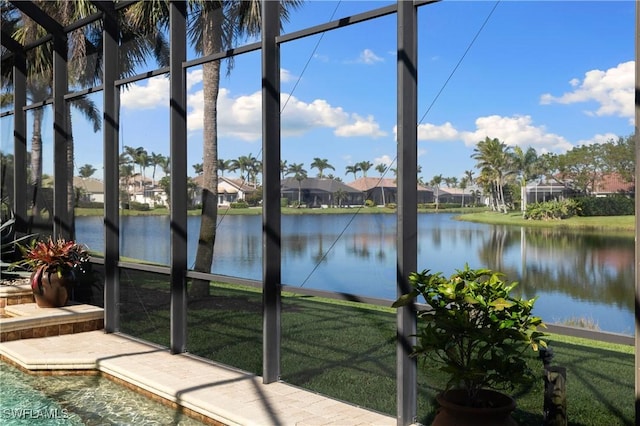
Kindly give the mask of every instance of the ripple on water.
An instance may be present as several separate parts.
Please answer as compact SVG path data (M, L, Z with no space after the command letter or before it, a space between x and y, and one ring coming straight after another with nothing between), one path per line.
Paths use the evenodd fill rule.
M0 362L0 370L2 377L2 386L0 386L0 423L4 426L30 425L37 424L73 426L79 425L92 426L115 425L172 425L191 426L202 425L202 423L131 390L98 376L35 376L27 374L8 364Z

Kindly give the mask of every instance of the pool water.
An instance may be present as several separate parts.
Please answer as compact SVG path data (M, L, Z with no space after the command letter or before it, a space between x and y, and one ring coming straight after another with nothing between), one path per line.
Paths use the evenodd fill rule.
M90 426L105 425L173 425L196 426L202 423L100 376L39 376L27 374L8 364L0 361L0 422L3 426L24 425L63 425L67 426L84 425Z

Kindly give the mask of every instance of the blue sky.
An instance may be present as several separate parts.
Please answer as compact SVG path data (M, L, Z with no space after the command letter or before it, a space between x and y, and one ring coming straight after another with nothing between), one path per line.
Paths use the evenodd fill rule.
M470 157L477 142L487 136L498 138L511 146L533 147L539 152L563 152L577 146L633 134L634 38L634 1L569 1L501 2L448 0L419 8L419 97L418 106L419 164L426 182L436 175L462 177L465 170L474 169L475 162ZM281 46L282 128L282 158L290 163L303 163L310 177L318 173L309 167L314 157L326 158L336 171L325 170L349 183L354 175L345 176L345 167L363 160L395 166L396 82L396 19L393 15ZM219 104L219 156L225 160L251 154L261 159L261 130L260 53L252 53L236 58L231 74L222 77ZM159 76L132 86L121 96L122 122L121 146L141 146L151 152L169 155L168 79ZM284 33L386 5L388 1L309 1L292 14L291 22L285 25ZM201 67L188 70L189 165L201 162L202 118ZM102 151L77 147L76 167L89 163L100 169ZM102 140L77 119L73 121L76 141ZM372 167L368 176L379 175Z

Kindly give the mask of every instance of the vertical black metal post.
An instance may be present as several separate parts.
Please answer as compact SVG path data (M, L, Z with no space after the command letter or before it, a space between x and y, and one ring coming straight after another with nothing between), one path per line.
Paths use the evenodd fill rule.
M15 215L15 230L21 233L27 231L27 162L26 121L26 112L24 109L27 101L26 94L26 57L23 50L15 52L13 74L14 94L14 114L13 118L14 122L14 154L13 187L13 208Z
M187 285L186 280L187 258L187 153L186 142L187 138L186 107L186 75L182 65L186 58L186 3L182 1L171 1L170 6L170 121L171 195L172 199L170 211L171 217L171 353L181 353L186 351L187 331Z
M640 420L640 213L640 200L636 184L635 195L635 209L636 213L635 218L635 411L636 425ZM639 132L640 126L640 37L640 4L636 1L635 44L635 147L635 157L636 161L635 176L635 182L640 182L640 148L640 136Z
M280 53L276 38L279 34L279 1L263 1L262 6L262 117L263 139L263 309L263 383L270 383L278 380L280 376L281 306L281 223L280 198Z
M119 305L120 281L118 265L119 257L119 150L119 89L115 86L115 82L118 78L118 52L119 32L117 18L112 2L96 2L96 6L104 4L101 8L104 12L103 17L103 55L104 61L103 84L103 132L104 178L105 197L104 202L104 265L105 275L104 290L105 332L109 333L119 331Z
M410 292L409 274L417 269L417 9L412 1L399 0L397 18L397 73L398 77L397 98L398 177L397 280L397 296ZM415 338L411 337L416 333L416 313L413 305L397 309L397 425L409 425L415 422L417 413L417 365L415 359L409 357Z
M54 164L54 190L53 213L53 230L54 238L70 238L72 231L71 217L67 201L74 194L68 194L67 187L67 178L73 165L67 161L67 145L69 144L65 96L68 90L67 69L67 37L63 34L53 34L53 104L54 150L53 154Z

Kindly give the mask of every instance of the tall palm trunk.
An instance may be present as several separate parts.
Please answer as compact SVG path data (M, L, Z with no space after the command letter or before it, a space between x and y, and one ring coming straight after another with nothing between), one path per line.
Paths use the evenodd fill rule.
M66 151L67 176L65 177L67 194L67 209L70 228L69 229L69 234L66 238L73 240L75 239L75 189L73 184L74 170L74 144L71 117L71 106L69 102L67 102L65 108L66 109L68 137Z
M526 192L527 181L523 178L521 185L521 189L520 187L521 192L520 197L521 195L521 207L522 217L524 218L526 217L527 203L527 190Z
M195 271L210 273L212 265L216 233L218 196L217 189L218 184L217 167L218 156L217 137L217 101L219 92L220 72L220 60L203 64L203 85L204 107L203 134L202 210L199 237L194 267ZM213 34L213 36L203 38L203 52L205 56L219 51L221 47L220 39L222 32L222 10L219 8L215 10L204 12L204 34ZM191 297L204 297L209 295L209 280L194 280L191 289Z
M42 135L41 131L43 114L44 112L42 108L37 108L33 110L33 133L31 143L31 162L30 166L31 172L31 182L34 188L32 204L32 216L35 218L40 215L40 209L37 200L37 191L41 190L42 184L43 165L42 162Z

